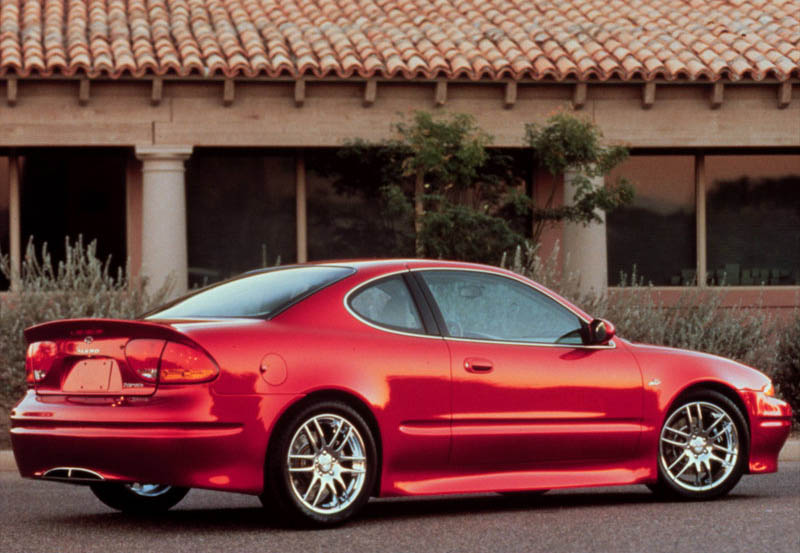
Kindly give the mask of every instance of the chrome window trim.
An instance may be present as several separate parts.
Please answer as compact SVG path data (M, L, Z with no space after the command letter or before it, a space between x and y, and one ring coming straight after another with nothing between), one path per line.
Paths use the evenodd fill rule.
M552 300L582 321L588 325L591 321L577 313L569 306L549 292L530 285L530 283L519 276L502 274L482 269L474 268L448 267L419 267L409 269L410 272L443 271L455 271L480 273L516 281L538 292ZM616 344L613 339L606 345L564 344L545 342L533 342L466 338L462 337L442 336L447 341L454 341L463 342L522 346L553 347L576 349L616 349Z
M397 335L413 337L462 342L520 346L551 347L560 348L601 350L606 349L616 349L616 344L613 339L606 345L564 344L541 342L526 342L495 340L475 339L399 331L376 324L362 317L351 308L349 302L350 296L377 280L389 277L413 272L436 271L466 271L486 274L517 281L526 286L544 295L559 304L579 319L587 324L591 322L574 311L557 298L546 292L530 285L527 281L520 277L497 273L481 269L473 268L445 267L426 267L422 268L409 268L390 272L375 276L359 284L346 293L343 299L344 306L348 313L357 320L366 325L377 330Z
M390 277L410 273L409 269L404 269L379 275L371 278L359 284L346 293L343 299L344 306L351 316L369 327L389 333L398 335L421 338L443 340L445 336L439 335L432 335L424 332L420 333L408 332L397 330L376 324L363 317L353 310L350 305L350 297L375 281ZM408 290L416 309L419 309L410 290Z
M537 342L508 341L502 340L476 339L457 337L448 337L444 337L445 341L451 341L475 343L494 344L504 345L523 346L550 347L576 349L616 349L616 344L613 339L606 345L598 344L600 345L571 344L559 343Z

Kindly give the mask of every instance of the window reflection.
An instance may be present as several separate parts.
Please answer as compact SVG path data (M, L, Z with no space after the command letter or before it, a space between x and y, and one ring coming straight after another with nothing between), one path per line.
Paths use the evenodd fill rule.
M340 176L342 161L335 149L320 149L307 152L308 222L308 260L413 256L413 237L411 233L413 221L401 215L393 216L387 208L386 200L381 192L378 175L361 175L364 180L375 179L373 187L347 182L347 175ZM375 171L380 172L380 161L375 160Z
M187 163L186 173L189 271L190 286L200 286L218 281L251 269L295 262L296 257L295 218L295 160L292 152L235 150L231 151L197 149Z
M543 294L515 280L479 272L429 270L420 272L434 299L443 317L449 334L454 337L474 339L542 343L581 344L581 321L576 315Z
M735 156L706 156L707 192L707 258L709 283L720 285L787 285L800 284L800 155L739 155Z
M396 276L379 281L360 291L349 301L353 310L364 318L377 324L397 329L419 332L423 331L422 323L410 293L401 276Z
M620 177L626 178L634 184L636 192L633 204L610 212L607 219L608 261L608 283L613 286L621 283L621 273L626 274L628 279L633 271L647 283L658 285L672 285L693 284L695 279L695 209L694 156L665 155L661 156L632 156L613 171L609 178L613 181Z

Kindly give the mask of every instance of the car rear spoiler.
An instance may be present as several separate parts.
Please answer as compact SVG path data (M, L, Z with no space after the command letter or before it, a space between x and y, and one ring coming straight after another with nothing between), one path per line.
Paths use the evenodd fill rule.
M90 336L94 338L105 337L117 337L126 336L132 338L146 338L163 339L190 344L194 343L190 338L168 325L142 321L95 318L79 318L53 321L32 326L24 330L24 335L27 342L31 343L39 341Z

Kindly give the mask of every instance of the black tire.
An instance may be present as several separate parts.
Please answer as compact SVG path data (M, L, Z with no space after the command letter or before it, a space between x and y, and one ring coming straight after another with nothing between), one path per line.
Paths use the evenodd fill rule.
M547 493L550 489L541 489L539 490L523 490L511 491L497 492L501 495L509 497L524 498L534 498L539 497Z
M746 470L749 456L749 433L747 423L739 408L727 396L712 390L697 390L682 396L669 410L661 426L658 445L658 482L646 485L656 494L672 498L691 500L709 500L724 496L734 488Z
M669 491L665 487L659 480L658 482L645 484L648 489L654 494L660 497L669 497Z
M90 484L90 489L98 499L106 505L116 510L131 514L152 514L165 512L182 500L188 492L189 488L121 483L104 483Z
M300 525L325 527L342 523L361 509L368 501L374 487L377 473L377 451L371 430L361 415L348 404L338 401L322 401L304 406L277 430L266 465L265 490L260 497L265 508L281 522ZM320 429L324 439L318 440Z

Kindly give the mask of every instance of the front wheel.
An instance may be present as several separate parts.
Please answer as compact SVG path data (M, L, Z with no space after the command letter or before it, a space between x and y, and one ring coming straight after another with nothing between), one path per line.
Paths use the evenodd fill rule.
M710 390L690 394L683 398L669 411L660 433L658 459L659 482L650 486L652 490L687 499L711 499L725 495L736 485L745 470L748 453L748 433L744 418L735 404L722 394Z
M103 482L90 485L91 490L98 499L109 507L126 513L137 514L145 514L165 512L182 500L184 496L188 493L189 489L165 485L133 483L113 483Z
M375 482L377 463L376 447L371 431L361 415L347 404L333 400L310 405L303 409L279 430L274 453L268 461L268 473L269 491L260 497L267 508L282 510L295 522L327 526L339 523L350 517L368 501Z

